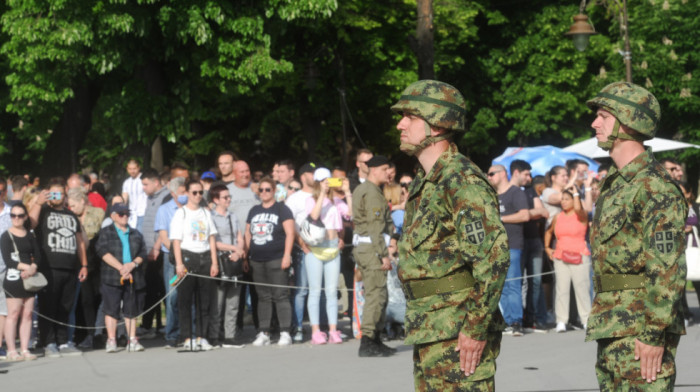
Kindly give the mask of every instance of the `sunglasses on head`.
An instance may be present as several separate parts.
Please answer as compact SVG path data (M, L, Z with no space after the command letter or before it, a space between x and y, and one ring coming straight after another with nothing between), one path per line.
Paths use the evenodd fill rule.
M259 189L261 193L266 192L271 192L274 190L271 188L261 188Z
M202 190L198 191L194 190L196 191L191 191L191 193L195 196L199 195L203 195L204 191Z
M26 214L22 213L23 214L16 214L10 213L10 216L11 218L22 219L26 218Z

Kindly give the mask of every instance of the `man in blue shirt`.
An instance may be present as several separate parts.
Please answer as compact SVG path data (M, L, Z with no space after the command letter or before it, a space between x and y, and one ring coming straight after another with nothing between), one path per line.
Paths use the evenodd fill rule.
M175 177L169 181L167 188L170 192L172 199L160 206L157 212L155 221L154 230L159 236L161 243L161 251L163 255L163 276L166 293L169 293L172 288L169 283L175 273L174 265L170 261L170 251L169 228L175 212L187 202L187 197L185 187L185 179L182 177ZM168 296L165 301L166 309L166 329L165 334L166 344L166 348L176 348L179 331L179 322L177 306L177 293L175 292Z

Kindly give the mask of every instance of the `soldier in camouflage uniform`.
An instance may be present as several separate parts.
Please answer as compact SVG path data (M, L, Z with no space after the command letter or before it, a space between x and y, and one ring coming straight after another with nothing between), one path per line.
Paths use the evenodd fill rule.
M396 350L381 343L379 332L384 328L385 312L388 298L387 289L387 271L391 269L391 265L387 248L389 235L395 230L391 219L389 206L379 187L387 183L388 179L387 172L389 165L389 160L382 156L374 156L366 162L369 172L366 181L356 187L352 194L353 202L353 218L354 224L353 255L362 275L365 300L361 324L362 337L358 354L362 357L391 356Z
M465 131L465 105L463 97L455 87L437 81L423 80L410 85L391 109L402 116L397 126L401 133L401 150L417 157L422 167L410 187L404 219L404 233L399 244L400 258L398 273L408 300L405 319L406 335L405 344L414 344L414 378L416 391L494 391L494 378L504 322L498 305L509 264L509 252L506 233L501 221L497 196L480 169L459 152L456 145L449 140L454 132Z
M608 85L594 98L586 103L597 113L592 126L596 131L599 146L607 150L615 164L602 184L590 237L596 294L587 327L586 340L598 340L596 371L601 391L672 391L676 374L674 359L680 336L685 333L680 301L686 272L684 226L688 209L680 190L642 142L654 136L660 116L660 104L650 92L634 84L619 82Z

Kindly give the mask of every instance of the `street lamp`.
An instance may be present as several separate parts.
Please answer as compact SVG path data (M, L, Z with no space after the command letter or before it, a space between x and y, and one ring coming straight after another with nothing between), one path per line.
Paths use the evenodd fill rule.
M588 21L588 17L584 14L585 4L586 0L581 1L579 14L574 16L574 23L565 35L572 37L576 49L580 51L584 51L588 45L590 35L597 34L592 26ZM609 1L614 3L620 7L620 32L623 37L625 50L619 52L623 57L626 68L626 82L632 83L631 52L629 38L627 4L627 0L609 0L601 2L607 7Z
M583 13L585 5L585 0L581 4L580 13L573 17L574 23L565 35L569 36L572 38L575 48L579 51L584 51L587 47L589 43L589 37L592 35L597 34L593 27L589 22L587 16Z

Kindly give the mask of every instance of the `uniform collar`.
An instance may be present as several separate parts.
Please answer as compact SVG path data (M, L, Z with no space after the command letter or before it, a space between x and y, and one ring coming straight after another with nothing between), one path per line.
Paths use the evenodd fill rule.
M438 158L428 174L426 174L423 168L419 167L417 174L416 181L414 181L409 191L411 197L418 193L423 186L424 182L438 183L443 174L443 168L447 166L448 162L452 160L455 155L459 154L458 148L455 144L451 142L448 147Z
M642 170L651 166L655 161L650 147L645 147L645 151L636 157L621 169L619 169L615 166L612 167L609 177L612 177L619 174L626 182L631 182L634 177L639 174Z

